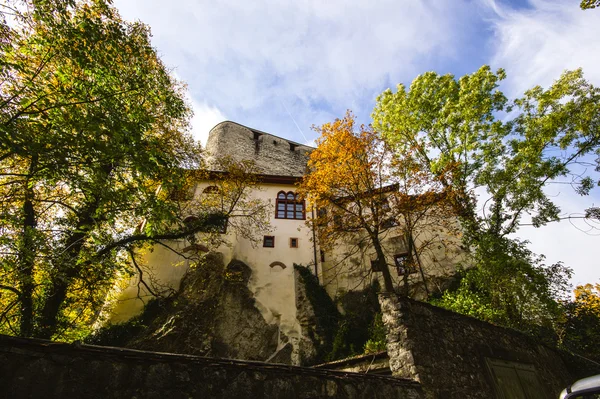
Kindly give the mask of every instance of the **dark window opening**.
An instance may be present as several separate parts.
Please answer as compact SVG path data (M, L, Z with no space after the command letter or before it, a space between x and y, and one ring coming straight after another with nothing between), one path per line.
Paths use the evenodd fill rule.
M295 150L297 146L296 144L290 143L289 142L290 150L291 151L295 151Z
M263 247L274 248L274 244L275 238L274 236L264 236L263 245Z
M293 248L298 248L298 238L290 238L290 247Z
M220 191L218 187L216 186L207 186L203 191L204 194L218 194Z
M320 256L321 262L325 262L325 252L322 250L320 250Z
M398 224L394 218L389 218L385 220L384 220L381 226L383 228L387 229L392 228L398 226Z
M253 135L254 140L259 140L259 139L261 135L261 133L255 132L254 133L254 137Z
M409 266L408 257L408 253L400 253L402 254L398 254L394 255L394 263L396 267L399 276L413 273L413 272Z
M371 268L373 272L381 272L382 270L381 266L378 259L374 260L371 260Z
M176 189L172 191L170 195L170 199L177 201L188 201L192 199L193 198L196 186L194 184L192 187L182 188Z
M277 194L276 205L276 218L281 219L292 219L305 220L305 201L299 199L297 195L293 192L287 192L281 191Z

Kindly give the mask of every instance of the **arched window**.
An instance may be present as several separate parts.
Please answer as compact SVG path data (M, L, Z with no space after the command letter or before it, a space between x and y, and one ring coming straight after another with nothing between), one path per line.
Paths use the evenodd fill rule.
M292 191L288 192L281 191L277 194L276 205L276 218L281 219L294 219L305 220L305 204L304 200L300 200L296 194Z

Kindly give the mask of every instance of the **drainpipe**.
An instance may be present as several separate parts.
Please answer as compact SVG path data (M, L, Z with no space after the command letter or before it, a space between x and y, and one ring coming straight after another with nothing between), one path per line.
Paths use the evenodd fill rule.
M315 217L314 210L314 206L311 205L311 215L312 219L311 224L312 226L313 244L314 266L315 270L315 276L317 280L318 283L319 280L318 273L317 254L316 243L315 222L314 224Z

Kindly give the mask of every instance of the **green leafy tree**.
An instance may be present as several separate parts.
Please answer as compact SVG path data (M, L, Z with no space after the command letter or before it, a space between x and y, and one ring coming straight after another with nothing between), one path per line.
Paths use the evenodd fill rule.
M527 91L523 97L510 101L497 89L500 81L506 77L503 69L494 73L485 65L474 73L460 78L428 72L416 78L408 89L400 84L394 94L390 89L380 95L373 113L374 126L398 152L414 149L416 154L433 173L441 176L441 182L455 192L455 208L462 219L470 239L477 240L485 234L505 237L515 232L523 215L530 214L536 227L559 219L560 210L545 193L544 187L555 179L571 175L580 176L578 166L586 157L598 152L600 145L600 90L584 80L581 70L566 72L547 90L537 87ZM485 201L482 218L478 215L475 193L478 188L485 189L489 198ZM594 187L591 175L577 181L578 192L585 195Z
M453 207L461 219L465 240L473 256L468 264L477 268L467 272L461 286L452 299L448 293L444 301L445 305L479 317L526 329L532 323L545 324L540 320L549 307L554 307L553 282L563 281L569 271L560 267L543 268L539 260L526 250L523 243L511 239L510 235L516 232L524 215L530 215L536 227L559 220L560 208L546 195L545 187L560 178L572 176L578 193L587 195L594 186L594 175L581 176L579 167L600 150L600 91L584 79L581 70L566 72L549 88L534 87L519 98L510 101L497 87L505 77L504 70L493 72L485 65L474 73L460 78L428 72L416 78L409 87L399 84L396 93L388 90L379 96L373 114L374 126L397 152L414 151L421 163L440 179L442 186L452 191ZM478 201L477 195L485 191L487 199ZM585 217L593 217L592 209L586 211Z
M186 170L200 167L200 150L186 131L190 112L183 98L183 86L171 77L150 44L148 27L141 23L124 22L108 1L12 1L2 6L0 52L0 282L0 332L45 338L74 339L93 323L117 273L130 273L127 255L142 241L183 238L222 222L222 216L200 217L191 224L182 223L179 216L179 206L171 194L186 184L191 175Z
M577 286L574 292L574 300L570 301L565 301L566 313L566 319L564 325L564 336L562 342L563 346L568 349L592 358L596 360L600 360L600 352L597 343L600 338L600 284L588 284L581 286Z
M451 310L490 322L521 330L543 338L554 343L557 338L556 333L561 328L560 324L563 317L563 309L560 304L569 289L568 281L572 271L560 263L548 266L544 264L544 257L535 255L526 248L525 242L508 239L482 243L475 248L474 259L487 259L477 263L475 268L462 271L457 288L446 291L439 299L433 299L433 303Z

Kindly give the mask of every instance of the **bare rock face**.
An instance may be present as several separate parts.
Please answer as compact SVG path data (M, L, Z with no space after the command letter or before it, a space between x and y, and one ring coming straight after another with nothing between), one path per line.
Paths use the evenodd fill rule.
M279 329L277 325L267 323L255 305L255 300L247 285L252 272L250 268L242 262L234 260L225 268L221 255L209 254L204 263L189 271L182 281L180 290L174 297L151 304L145 311L151 310L152 314L143 314L140 318L128 323L141 324L146 328L136 328L137 332L118 345L137 349L249 360L266 360L277 352L279 336ZM291 363L290 355L285 358L280 355L277 359L279 363ZM115 346L114 342L98 340L93 343Z

